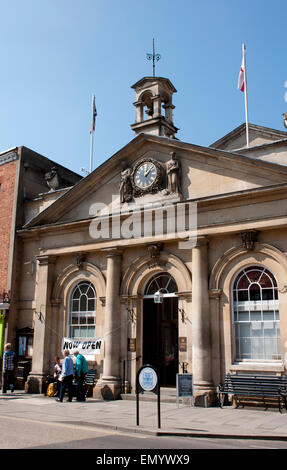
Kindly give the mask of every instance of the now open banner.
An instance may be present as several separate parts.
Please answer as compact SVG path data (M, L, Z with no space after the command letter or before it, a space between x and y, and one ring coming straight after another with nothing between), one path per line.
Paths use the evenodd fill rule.
M69 338L63 338L62 343L62 351L68 350L72 353L73 350L76 349L82 354L85 355L91 355L100 354L102 345L103 343L103 338L93 339L77 340Z

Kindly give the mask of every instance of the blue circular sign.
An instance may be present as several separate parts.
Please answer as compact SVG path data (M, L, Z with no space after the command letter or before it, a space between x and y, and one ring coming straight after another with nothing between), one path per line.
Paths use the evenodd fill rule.
M156 387L157 383L157 375L154 369L150 367L144 367L141 371L139 375L139 383L142 389L146 391L150 391L152 390Z

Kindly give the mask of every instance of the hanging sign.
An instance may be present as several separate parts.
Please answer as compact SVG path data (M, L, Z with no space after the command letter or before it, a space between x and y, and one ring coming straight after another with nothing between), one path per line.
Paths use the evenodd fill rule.
M62 351L69 350L72 352L72 350L77 349L81 354L86 355L91 355L100 354L102 345L103 343L103 338L93 339L77 340L69 338L63 338L62 343Z

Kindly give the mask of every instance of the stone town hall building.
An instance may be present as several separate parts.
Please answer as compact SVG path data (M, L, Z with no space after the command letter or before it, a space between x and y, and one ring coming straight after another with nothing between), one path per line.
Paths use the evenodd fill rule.
M25 386L27 390L41 391L43 379L52 368L54 355L61 353L62 339L87 340L102 338L100 354L88 355L90 367L98 369L95 396L108 389L117 398L124 379L126 391L134 391L137 370L146 362L159 368L161 386L175 386L176 373L185 370L193 374L196 398L211 397L226 373L286 374L287 361L287 133L250 124L250 147L245 148L245 124L239 127L207 148L178 140L173 118L173 94L177 91L167 78L145 77L132 86L136 95L136 120L132 127L136 137L84 179L66 170L66 185L37 186L37 171L33 177L35 192L21 202L22 218L16 225L15 242L17 261L11 264L11 301L4 337L13 342L16 351L32 362ZM0 154L0 168L8 171L9 161L2 163ZM155 303L155 294L162 297L160 303Z

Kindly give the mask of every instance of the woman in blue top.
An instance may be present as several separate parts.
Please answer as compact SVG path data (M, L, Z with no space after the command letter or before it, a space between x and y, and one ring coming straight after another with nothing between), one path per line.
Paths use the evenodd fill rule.
M59 397L56 401L61 402L63 401L63 397L67 386L68 388L68 401L70 402L72 401L73 393L73 382L74 366L73 361L70 355L70 351L65 349L64 354L64 359L62 365L62 370L59 379L61 382Z

